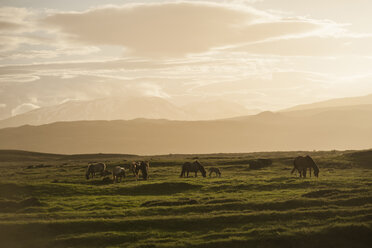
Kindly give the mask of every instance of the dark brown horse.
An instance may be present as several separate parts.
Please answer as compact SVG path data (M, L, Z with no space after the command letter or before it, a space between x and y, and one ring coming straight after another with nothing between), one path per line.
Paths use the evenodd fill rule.
M189 177L189 172L195 172L195 177L197 177L197 172L199 171L201 172L203 177L206 177L206 172L204 168L200 163L200 162L196 160L192 163L188 162L185 162L182 167L182 171L180 177L185 177L186 175L184 174L187 174L187 177Z
M133 173L137 180L139 176L139 171L141 171L143 179L146 180L148 179L149 175L148 171L150 166L148 161L136 161L138 162L133 162L131 166L131 169Z
M299 156L294 159L294 167L291 172L291 175L297 169L300 174L300 177L306 177L308 167L310 170L310 178L311 176L311 169L315 170L314 171L314 174L317 178L319 174L319 169L315 162L314 161L310 156L302 157L304 156Z
M101 176L103 176L107 175L106 170L106 164L102 163L92 163L88 165L86 172L86 179L95 178L93 177L97 174L95 173L100 173Z

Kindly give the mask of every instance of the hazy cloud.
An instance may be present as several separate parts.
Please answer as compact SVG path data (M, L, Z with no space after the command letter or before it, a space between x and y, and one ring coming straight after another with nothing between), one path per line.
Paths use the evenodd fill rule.
M25 113L35 109L39 108L41 107L32 103L24 103L20 105L15 108L11 110L12 116L13 116Z
M372 55L372 36L342 36L338 37L326 36L310 36L306 37L290 38L288 39L284 38L249 44L232 49L236 51L244 51L251 54L290 56L337 56L356 55L363 56Z
M131 4L120 7L107 7L91 9L85 12L61 13L53 14L43 20L43 22L58 28L72 40L91 45L116 45L128 48L128 52L143 56L176 56L206 51L211 48L238 44L280 36L306 33L321 28L323 24L306 20L284 20L270 14L248 7L228 5L206 2L177 2L173 3Z

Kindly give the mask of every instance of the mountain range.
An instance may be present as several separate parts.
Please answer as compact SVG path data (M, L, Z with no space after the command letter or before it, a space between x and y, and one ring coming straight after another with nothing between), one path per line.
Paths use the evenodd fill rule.
M177 106L169 101L159 97L144 97L128 98L112 97L110 98L104 98L86 101L70 101L57 105L40 108L2 120L0 120L0 128L21 126L26 124L31 125L40 125L63 121L98 120L130 120L138 118L178 120L207 120L234 117L243 115L247 115L259 112L259 110L250 110L239 104L232 102L220 100L197 102L183 106Z
M366 101L356 104L357 98L351 100L340 99L299 107L277 112L264 112L254 115L248 115L226 119L199 121L183 121L159 119L142 119L101 121L103 120L59 122L37 126L24 125L20 127L0 129L0 149L14 149L66 154L89 153L161 154L178 153L209 153L232 152L273 151L304 150L327 150L366 149L372 147L372 105Z

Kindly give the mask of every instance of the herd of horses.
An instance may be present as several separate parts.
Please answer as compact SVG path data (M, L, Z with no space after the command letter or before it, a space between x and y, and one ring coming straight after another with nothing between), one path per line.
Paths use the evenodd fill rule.
M122 178L126 178L126 172L124 167L118 166L114 167L112 173L111 172L107 170L107 167L105 163L90 163L86 171L86 179L94 178L98 173L101 176L106 176L112 174L113 182L121 182ZM141 172L143 180L147 180L149 175L148 171L150 166L148 161L135 161L130 164L129 169L133 174L136 180L138 180L139 176L139 172Z
M86 179L94 178L98 173L101 176L106 176L112 174L113 182L121 182L122 178L126 178L126 172L124 167L118 166L113 168L112 172L108 172L106 164L102 163L90 163L86 171ZM311 177L311 170L313 170L316 177L318 177L319 173L319 168L314 161L310 156L299 156L294 159L293 164L294 166L291 172L292 175L297 169L300 177L306 177L308 169ZM182 165L182 169L180 177L189 177L190 172L194 173L196 178L199 171L203 177L206 177L207 173L203 165L197 160L193 162L186 162ZM138 180L140 171L144 180L147 180L149 176L149 169L150 165L148 161L134 161L129 165L129 169L133 174L136 180ZM213 167L208 168L210 178L214 172L215 176L221 177L221 172L219 168Z

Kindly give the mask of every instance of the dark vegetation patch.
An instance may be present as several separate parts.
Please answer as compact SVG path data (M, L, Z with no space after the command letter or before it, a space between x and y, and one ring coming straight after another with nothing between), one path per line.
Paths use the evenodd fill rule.
M183 182L162 182L164 183L159 183L143 184L136 186L128 187L124 187L118 188L116 192L119 194L126 195L166 195L179 193L194 190L200 189L202 186Z
M328 189L330 190L322 190L314 191L307 193L306 193L301 196L311 198L326 197L341 193L343 191L332 189Z
M365 151L360 151L351 153L346 155L345 157L349 158L358 165L359 165L366 168L372 168L372 150L367 150Z
M103 180L91 180L87 182L87 184L92 185L100 186L101 185L106 185L113 184L113 180L109 177L105 177L103 178L101 179Z
M313 198L330 197L337 196L344 198L348 197L350 195L354 196L356 193L360 194L358 193L368 192L368 190L366 189L356 189L348 190L328 189L321 189L323 190L318 190L309 192L302 195L302 197Z
M225 185L211 186L203 190L211 190L217 192L229 192L250 191L248 190L263 191L279 190L288 189L302 189L311 188L314 184L310 181L299 181L289 180L285 183L281 182L283 181L278 181L265 184L261 183L243 183L232 185Z
M207 204L222 204L227 203L240 202L243 200L239 199L212 199L214 200L209 200L204 203Z
M250 160L249 163L249 168L251 169L255 169L253 170L264 168L272 165L272 160L270 159L257 159L255 160Z
M141 207L146 207L163 206L178 206L189 205L198 204L198 201L194 199L179 199L181 200L173 201L155 200L151 201L147 201L141 204Z
M0 212L13 212L23 208L32 207L39 207L44 205L37 199L38 198L32 197L20 201L8 200L0 200Z
M37 165L30 165L25 168L27 169L31 169L44 168L53 167L50 165L39 164Z

